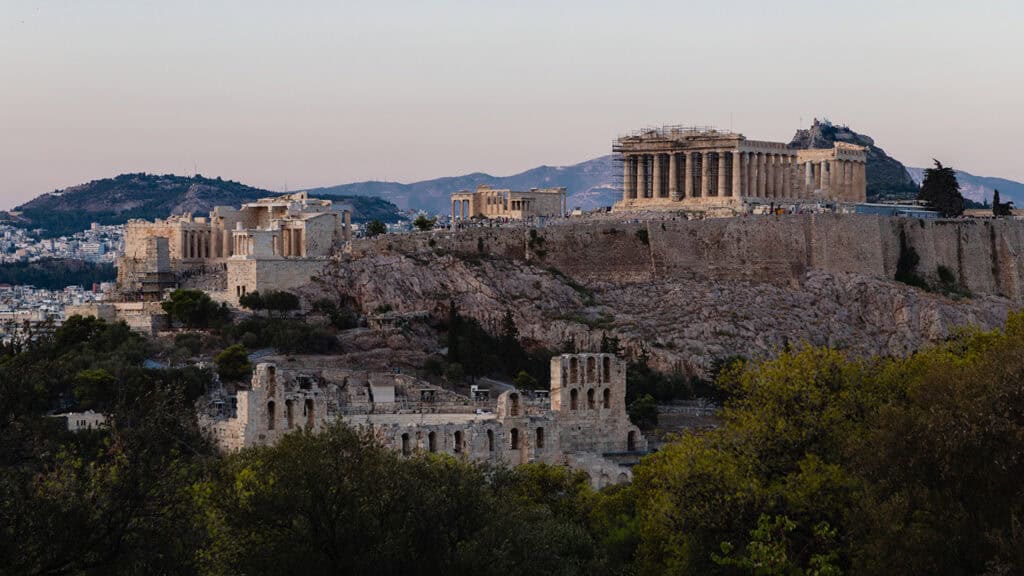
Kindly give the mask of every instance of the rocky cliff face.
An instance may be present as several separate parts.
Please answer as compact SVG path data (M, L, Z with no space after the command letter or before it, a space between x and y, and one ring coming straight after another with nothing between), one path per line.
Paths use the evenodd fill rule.
M891 281L851 273L805 272L794 285L782 286L765 282L668 278L633 281L572 280L558 272L522 261L491 257L464 257L425 250L407 254L393 251L345 258L333 263L321 282L309 287L309 298L326 296L352 298L365 311L385 304L400 312L426 310L443 319L450 299L457 303L459 312L476 318L496 331L506 310L512 311L522 337L531 345L559 351L569 341L580 351L598 350L603 335L618 336L626 351L634 357L645 351L657 369L702 374L718 359L736 355L759 358L772 356L788 345L832 346L859 355L902 355L943 339L962 326L996 327L1004 322L1012 302L992 295L958 302Z
M714 360L737 354L749 357L769 357L788 345L828 345L859 355L902 355L947 337L962 326L998 327L1014 307L1021 266L1015 259L1024 238L1024 225L961 222L925 223L910 220L847 216L826 218L776 217L699 221L651 220L639 223L596 221L551 227L532 233L525 228L483 229L395 236L359 241L333 264L308 295L352 299L366 312L386 304L401 312L426 310L443 319L449 301L496 330L506 310L512 310L521 335L537 346L558 350L571 340L578 350L598 350L603 334L618 336L630 355L646 352L658 368L701 374ZM974 296L955 299L892 281L902 236L905 247L919 252L919 275L933 277L928 271L943 266Z
M790 147L800 149L831 148L835 142L844 142L867 147L867 196L869 201L915 198L917 193L917 186L903 164L886 154L884 150L875 145L874 140L868 136L859 134L844 126L838 126L815 119L810 129L797 131L790 143Z

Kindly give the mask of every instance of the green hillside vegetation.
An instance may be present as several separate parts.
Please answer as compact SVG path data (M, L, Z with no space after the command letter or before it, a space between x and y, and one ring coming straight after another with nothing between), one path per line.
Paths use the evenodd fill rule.
M44 289L57 290L74 285L90 288L94 283L109 282L116 280L116 268L111 264L65 259L45 259L33 262L0 263L0 284L29 285Z
M166 217L176 213L190 212L198 216L207 215L215 205L235 206L282 193L255 188L234 181L199 176L156 175L141 173L132 173L95 181L42 195L15 209L21 218L11 219L13 225L30 229L42 229L42 237L54 237L66 235L86 229L93 222L107 225L122 224L131 219L151 220ZM383 199L372 197L343 197L321 195L338 203L349 203L353 209L353 221L360 222L376 218L391 222L398 219L397 208Z
M337 425L316 436L298 430L274 447L253 448L225 456L216 453L197 429L193 403L211 382L208 370L146 370L141 365L160 345L130 332L125 325L74 317L49 337L21 349L7 347L0 356L0 574L432 574L657 575L1024 574L1024 457L1024 314L1014 314L998 332L966 331L910 357L852 360L829 348L800 348L763 363L733 363L722 369L716 385L728 394L718 429L680 436L634 467L634 483L594 491L585 476L562 467L531 465L508 469L436 454L401 455L380 446L371 436ZM69 435L46 411L68 402L110 413L110 429Z

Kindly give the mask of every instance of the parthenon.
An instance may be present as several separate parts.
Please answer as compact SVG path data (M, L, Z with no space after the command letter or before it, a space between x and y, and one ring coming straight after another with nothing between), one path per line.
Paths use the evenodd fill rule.
M623 162L623 198L615 206L616 211L643 208L671 208L677 206L737 206L747 203L775 203L822 200L841 202L864 202L866 197L866 148L837 141L832 149L796 150L783 143L749 140L741 134L710 129L668 126L639 132L618 138L612 150L621 155Z

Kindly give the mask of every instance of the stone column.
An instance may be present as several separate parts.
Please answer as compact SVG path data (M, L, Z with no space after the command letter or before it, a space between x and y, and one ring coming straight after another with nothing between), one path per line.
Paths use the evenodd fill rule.
M732 151L732 184L731 197L742 197L742 153L738 151Z
M629 156L624 156L623 161L623 191L622 200L625 204L630 198L630 170L631 160Z
M763 154L759 153L753 153L753 165L755 170L754 179L754 188L752 196L759 198L764 197L764 161Z
M746 196L756 197L758 194L758 168L757 166L758 156L749 152L743 152L743 166L746 170L746 184L745 188Z
M823 193L827 195L831 194L831 187L834 165L834 161L822 161L822 187Z
M351 213L348 209L343 212L343 237L346 242L350 241L352 237L351 228Z
M725 197L730 190L726 172L727 164L727 151L718 151L718 176L717 180L718 194L719 197Z
M651 197L654 199L662 197L662 188L663 184L662 173L662 154L658 153L653 155L652 164L652 192Z
M646 155L639 155L637 158L638 167L637 168L637 185L636 196L638 199L642 199L646 197L647 182L646 177L646 167L647 163L646 159Z
M702 176L700 193L702 197L707 197L711 195L711 180L710 176L711 172L711 160L709 152L702 152L701 172Z
M683 176L684 186L684 191L683 195L684 199L690 199L694 197L694 168L696 165L696 153L686 152L686 156L684 164Z
M775 177L776 172L775 167L775 154L766 154L765 165L766 163L766 171L765 198L774 198L776 194Z
M787 156L783 156L783 183L782 187L784 192L784 197L789 199L797 197L793 189L793 185L791 173L792 164L791 163L791 157Z
M811 162L807 161L805 164L805 185L804 196L809 197L812 195L813 189L813 171Z
M668 172L669 188L669 196L673 202L679 200L678 172L677 157L678 155L674 152L669 154L669 168Z

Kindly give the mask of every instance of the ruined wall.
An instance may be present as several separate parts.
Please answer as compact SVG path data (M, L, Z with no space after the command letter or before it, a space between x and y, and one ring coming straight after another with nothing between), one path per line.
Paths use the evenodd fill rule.
M272 259L264 260L242 259L230 259L227 263L227 290L230 296L237 297L244 293L272 290L291 290L309 283L312 277L320 273L329 260L325 259Z
M667 217L659 219L617 221L611 219L574 221L533 231L524 227L468 229L455 232L422 233L355 241L351 249L354 257L394 251L407 254L428 250L466 255L483 254L506 258L525 259L543 267L553 267L580 280L625 282L658 279L692 279L741 280L786 285L798 284L810 268L836 273L856 273L886 279L894 278L901 247L901 230L907 247L919 254L918 274L931 282L938 281L939 265L949 270L963 288L980 295L1001 295L1019 302L1024 297L1021 286L1024 279L1024 223L1013 220L980 220L930 221L869 215L810 214L806 215L760 216L698 220Z

